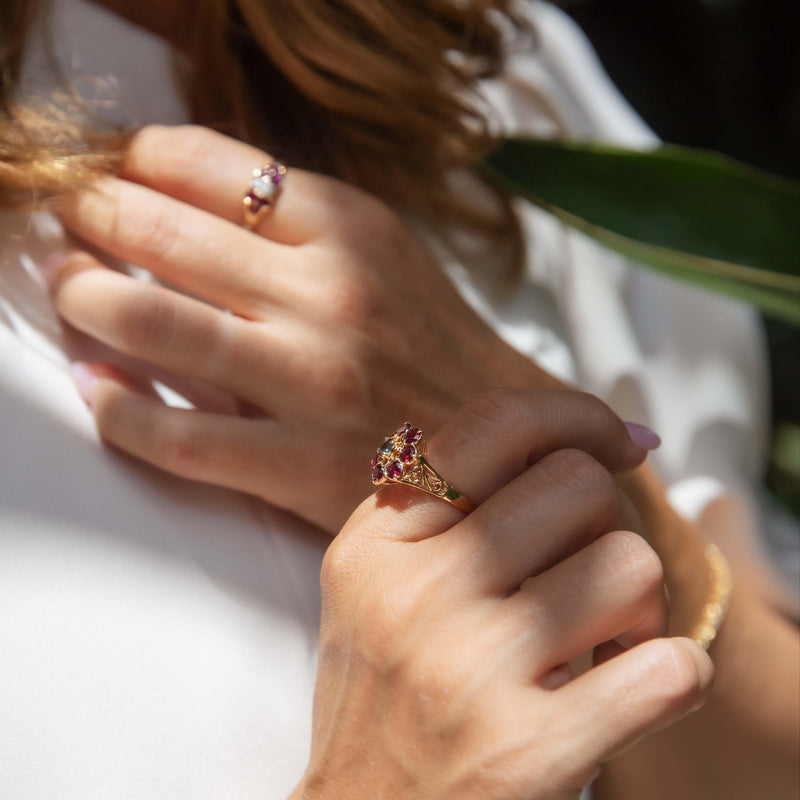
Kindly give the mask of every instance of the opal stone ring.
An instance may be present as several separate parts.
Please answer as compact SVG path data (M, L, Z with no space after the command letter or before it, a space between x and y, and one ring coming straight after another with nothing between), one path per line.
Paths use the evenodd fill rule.
M279 162L273 161L253 171L251 179L243 196L243 224L249 230L255 230L263 217L267 215L279 198L282 188L282 183L287 171L286 166Z

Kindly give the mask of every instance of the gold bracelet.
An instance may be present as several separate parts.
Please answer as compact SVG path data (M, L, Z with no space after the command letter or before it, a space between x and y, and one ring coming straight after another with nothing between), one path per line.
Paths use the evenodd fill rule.
M700 619L691 634L692 640L707 651L716 636L725 618L732 590L732 583L730 571L726 560L716 545L708 543L704 552L708 565L712 587L709 597L702 610Z

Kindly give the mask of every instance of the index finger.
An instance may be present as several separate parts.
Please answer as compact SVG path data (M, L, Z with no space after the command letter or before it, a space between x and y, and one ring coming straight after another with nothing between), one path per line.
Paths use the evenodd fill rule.
M133 137L121 171L122 177L144 185L236 224L243 223L243 199L254 169L273 161L272 156L259 149L206 128L190 125L173 127L153 125L142 129ZM316 238L331 228L349 192L355 191L341 182L289 166L289 170L283 182L280 196L269 213L262 217L257 229L258 234L282 244L298 245Z
M440 429L430 444L431 459L447 474L457 476L457 486L478 505L543 457L557 450L575 449L584 451L612 473L631 470L643 463L648 451L633 440L628 427L602 400L591 394L566 389L495 390L470 401Z

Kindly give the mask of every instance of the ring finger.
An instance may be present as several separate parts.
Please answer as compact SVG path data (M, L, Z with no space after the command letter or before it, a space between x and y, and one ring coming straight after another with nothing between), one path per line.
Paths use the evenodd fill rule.
M69 255L53 279L52 290L56 308L65 320L81 331L126 354L184 376L202 379L262 408L269 406L271 398L279 394L268 390L276 381L252 381L252 374L280 376L282 364L293 363L287 339L269 335L267 325L248 322L161 286L141 282L106 268L90 254L77 252Z
M124 177L197 207L238 225L243 221L243 197L253 170L272 160L270 156L256 148L199 126L148 126L140 131L131 142L122 171ZM342 182L291 167L282 184L280 199L260 221L256 231L261 235L281 244L299 245L330 231L334 221L348 204L347 197L357 191Z

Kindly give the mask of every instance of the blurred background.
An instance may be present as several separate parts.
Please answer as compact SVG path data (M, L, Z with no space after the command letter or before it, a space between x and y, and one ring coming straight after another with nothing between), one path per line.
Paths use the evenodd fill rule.
M577 21L592 42L607 72L634 108L665 142L714 150L788 178L800 179L800 0L563 0L558 4ZM772 370L772 400L775 431L768 484L800 516L800 329L766 320Z

